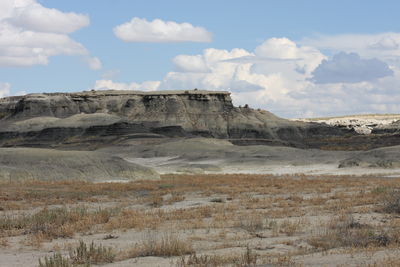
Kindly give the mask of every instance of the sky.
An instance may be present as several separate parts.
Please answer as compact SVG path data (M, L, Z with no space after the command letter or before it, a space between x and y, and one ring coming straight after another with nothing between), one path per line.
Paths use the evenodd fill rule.
M95 89L139 90L143 91L183 89L230 90L235 105L249 105L254 108L265 109L285 118L312 117L374 113L400 113L400 15L400 1L350 0L321 1L317 0L276 0L228 1L146 0L0 0L0 97L31 93L54 92L72 92Z

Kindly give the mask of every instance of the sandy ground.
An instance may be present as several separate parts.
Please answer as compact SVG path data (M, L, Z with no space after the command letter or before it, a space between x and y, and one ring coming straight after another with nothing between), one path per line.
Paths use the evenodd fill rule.
M390 178L369 176L287 175L282 176L233 174L229 175L165 175L158 181L143 181L124 183L35 182L18 184L3 183L0 189L0 266L38 266L38 259L51 256L58 251L68 260L70 251L77 247L81 241L111 248L116 257L112 263L100 263L93 266L201 266L189 262L190 257L202 258L210 266L398 266L400 240L396 237L400 227L399 215L384 210L387 197L399 183L400 178ZM42 214L57 208L64 209L65 222L56 221ZM34 223L20 226L15 221L24 214L29 222L39 219L40 225L48 225L43 228ZM154 248L163 240L167 240L159 250ZM77 208L86 210L78 214L73 212ZM106 213L98 218L99 210Z
M230 164L221 159L190 162L185 161L175 157L157 157L155 158L128 158L125 160L141 165L152 168L161 174L176 173L202 173L211 174L215 173L228 174L265 174L280 175L295 174L318 175L351 175L360 176L373 174L381 176L397 178L400 177L400 168L366 168L362 167L342 168L338 168L338 163L328 164L292 165L291 164L283 165L276 163L269 163L264 165L248 163L244 164ZM207 170L208 165L215 165L220 169L214 170Z

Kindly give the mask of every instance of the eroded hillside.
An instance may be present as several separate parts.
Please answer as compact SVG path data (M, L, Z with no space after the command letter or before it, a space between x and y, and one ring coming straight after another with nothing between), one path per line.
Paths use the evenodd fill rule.
M325 124L295 122L280 118L265 110L257 110L247 107L234 107L229 92L193 90L189 91L164 91L154 92L120 91L91 91L75 93L58 93L32 94L23 96L4 98L0 100L0 146L44 146L65 145L85 147L119 142L126 139L139 138L188 137L197 136L228 139L237 144L243 145L252 144L263 144L284 145L300 147L309 147L313 139L351 135L355 133L351 130L329 126Z

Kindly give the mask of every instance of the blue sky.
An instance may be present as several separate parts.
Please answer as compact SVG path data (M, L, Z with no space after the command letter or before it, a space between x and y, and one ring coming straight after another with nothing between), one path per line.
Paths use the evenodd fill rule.
M189 89L195 87L212 90L231 90L234 101L237 105L247 103L254 107L264 108L285 117L340 115L355 113L399 113L400 83L400 36L399 1L319 1L315 0L271 1L173 1L89 0L0 0L0 13L0 96L28 93L63 91L79 91L91 89L134 89L138 90ZM179 28L185 23L191 24L185 34L170 36L164 34L162 41L154 36L160 32L152 22L157 19L163 23L172 22ZM154 30L151 41L139 35ZM129 23L127 27L121 29L119 37L114 28ZM27 37L28 32L36 36L33 41ZM130 39L131 31L137 31L134 39Z

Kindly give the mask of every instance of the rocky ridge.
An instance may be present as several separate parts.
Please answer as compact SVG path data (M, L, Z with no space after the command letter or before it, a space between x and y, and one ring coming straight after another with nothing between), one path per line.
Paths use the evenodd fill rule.
M184 91L167 91L149 92L108 90L110 91L89 91L74 93L54 93L34 94L0 99L0 146L53 146L57 144L64 144L80 146L84 145L118 142L122 139L139 138L188 137L198 136L215 138L228 139L237 144L272 144L307 147L309 141L303 141L334 136L342 136L353 131L316 123L294 122L280 118L265 110L255 110L248 107L235 107L232 103L229 92L196 90Z
M400 114L367 114L365 115L354 115L337 117L319 118L293 119L293 121L313 122L322 123L334 126L339 127L350 129L354 129L357 133L362 134L380 133L384 133L386 129L399 129L400 121Z

